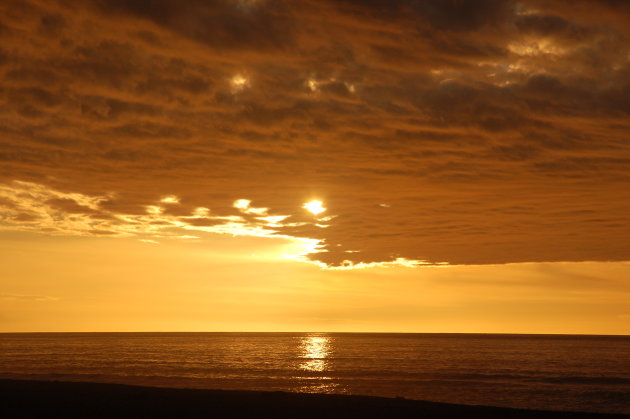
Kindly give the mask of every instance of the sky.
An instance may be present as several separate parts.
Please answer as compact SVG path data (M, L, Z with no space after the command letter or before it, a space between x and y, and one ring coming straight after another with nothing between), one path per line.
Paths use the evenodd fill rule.
M0 3L0 331L311 331L549 333L630 334L630 2L619 0L299 0L83 0L6 0Z

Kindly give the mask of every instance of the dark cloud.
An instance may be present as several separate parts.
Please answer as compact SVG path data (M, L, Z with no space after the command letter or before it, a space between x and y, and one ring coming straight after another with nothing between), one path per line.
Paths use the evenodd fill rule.
M183 4L167 0L155 1L148 7L146 2L138 0L104 0L95 2L106 12L128 13L154 22L181 35L201 42L211 47L226 50L242 49L264 51L288 48L293 44L295 25L288 8L282 1L269 0L259 5L257 1L203 0L191 0Z
M146 206L171 193L181 198L181 205L164 210L173 217L184 217L200 206L222 216L240 216L254 224L255 216L240 214L230 203L244 197L274 214L291 215L277 233L324 240L327 252L311 255L325 263L389 261L398 258L469 264L573 260L628 260L630 161L630 48L630 9L624 1L354 1L303 1L257 0L173 1L95 0L78 4L60 1L5 1L0 8L0 182L33 181L64 192L109 197L91 218L146 213ZM301 208L305 200L321 198L334 218L321 228ZM58 200L45 203L63 214L89 214L78 204ZM221 225L220 219L194 219L189 223L197 227Z

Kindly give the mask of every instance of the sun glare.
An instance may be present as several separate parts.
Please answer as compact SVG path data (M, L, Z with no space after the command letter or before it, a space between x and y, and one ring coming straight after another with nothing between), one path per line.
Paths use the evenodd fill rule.
M251 203L251 201L247 199L237 199L233 204L234 207L238 209L245 210L249 208Z
M323 207L323 202L319 200L312 200L312 201L305 203L302 208L303 208L315 215L317 215L326 211L326 207Z
M237 93L245 89L245 88L249 86L249 79L244 76L240 74L235 74L230 80L231 87L233 93Z

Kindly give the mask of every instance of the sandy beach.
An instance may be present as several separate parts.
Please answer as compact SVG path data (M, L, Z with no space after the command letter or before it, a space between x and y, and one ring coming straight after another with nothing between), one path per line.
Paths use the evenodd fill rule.
M8 418L69 417L109 418L114 417L171 417L175 418L228 417L310 418L321 417L384 417L457 418L626 418L629 415L616 415L512 409L480 406L472 406L437 403L396 398L276 392L232 391L162 388L99 383L13 380L0 380L0 416Z

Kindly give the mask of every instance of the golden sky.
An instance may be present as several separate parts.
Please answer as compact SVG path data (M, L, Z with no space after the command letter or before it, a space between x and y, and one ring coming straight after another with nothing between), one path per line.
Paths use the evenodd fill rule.
M0 331L215 331L322 331L630 333L630 3L613 0L438 1L280 0L163 0L151 3L137 0L6 0L0 6Z

